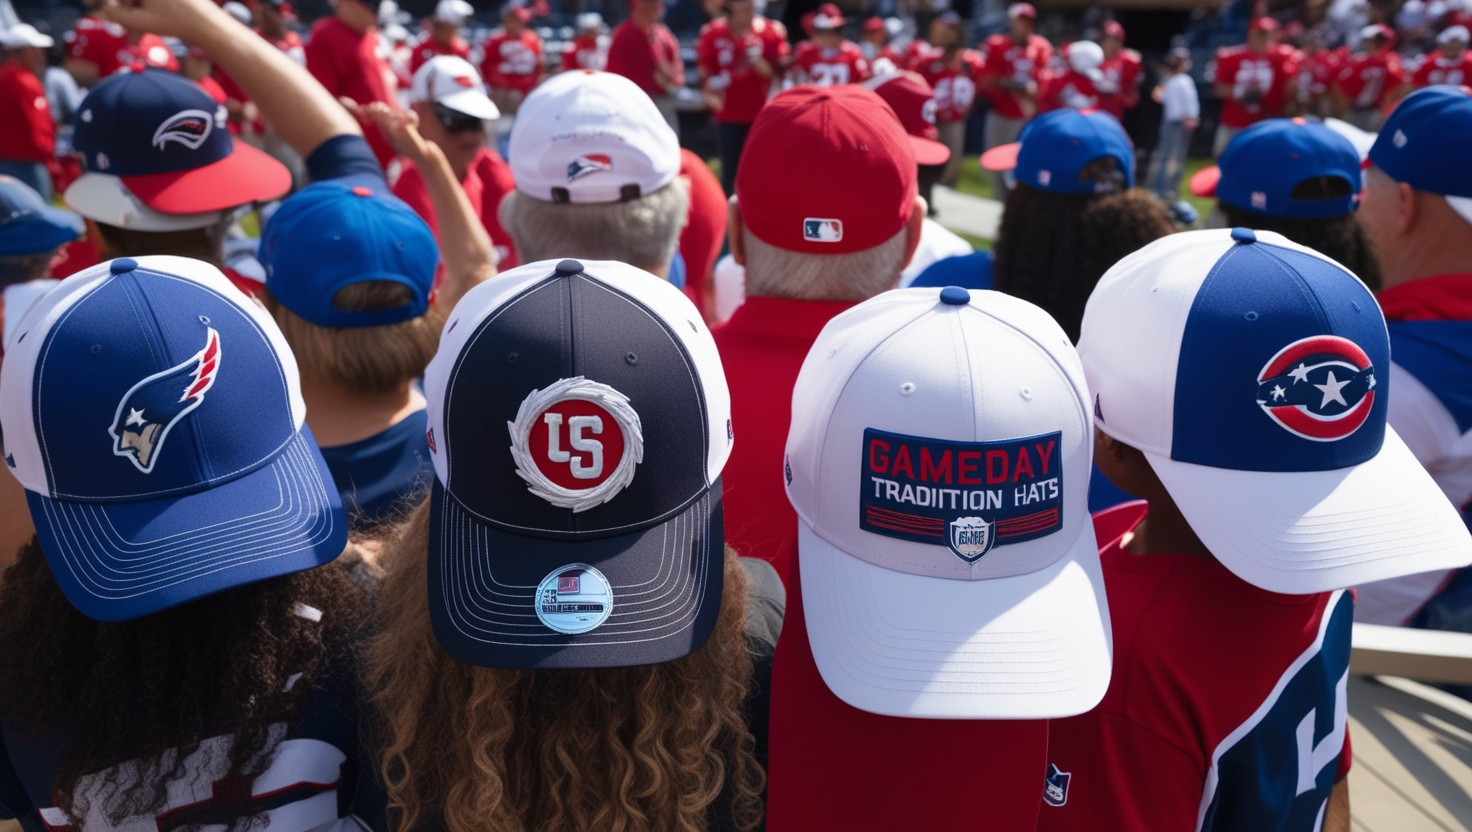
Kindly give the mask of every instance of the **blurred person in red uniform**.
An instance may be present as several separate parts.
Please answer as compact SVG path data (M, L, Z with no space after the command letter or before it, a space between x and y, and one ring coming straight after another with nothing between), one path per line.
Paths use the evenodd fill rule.
M1327 115L1332 101L1328 93L1330 86L1340 70L1346 56L1339 50L1331 50L1324 48L1321 35L1311 30L1303 35L1299 43L1300 54L1295 94L1295 113L1322 116Z
M977 81L985 72L985 61L980 51L964 48L964 23L955 11L947 11L933 19L930 25L929 42L933 48L921 54L913 67L933 89L935 104L934 120L938 133L937 139L950 149L950 155L941 172L939 184L952 187L959 177L967 118L976 100Z
M662 22L666 9L665 0L630 0L630 16L613 30L606 71L629 78L653 100L678 137L679 131L674 92L685 85L685 73L677 39Z
M7 30L0 30L0 44L8 53L0 68L0 150L0 173L14 177L29 186L49 202L53 193L53 170L55 166L55 127L41 78L46 68L46 50L54 45L54 40L28 24L18 24Z
M562 71L581 69L600 71L605 68L610 44L606 24L601 14L594 12L586 12L578 15L575 22L577 33L572 42L571 47L563 53L561 67Z
M987 149L1016 141L1025 122L1036 113L1039 82L1052 57L1053 48L1046 39L1036 33L1037 11L1030 3L1020 2L1008 7L1010 33L990 35L981 45L986 70L978 86L991 105L986 117L985 145ZM1009 183L1009 174L994 172L993 198L1001 199L1005 196Z
M794 54L790 75L797 84L810 84L820 87L862 82L871 77L870 67L858 45L844 38L840 30L845 18L834 3L824 3L811 18L812 39L799 44Z
M429 33L414 47L410 63L410 74L416 73L425 62L438 55L451 55L465 59L469 57L470 45L458 34L475 12L474 7L465 0L440 0L429 22Z
M771 92L774 78L779 76L791 52L782 23L754 14L754 0L726 0L726 16L713 21L702 28L697 45L697 64L716 127L718 152L722 167L721 186L726 193L733 193L739 160L750 128Z
M306 66L306 55L300 36L291 28L291 24L297 20L290 3L285 0L257 0L254 11L254 21L256 29L260 35L299 65Z
M1290 46L1276 42L1279 25L1273 18L1259 17L1250 22L1246 44L1219 50L1213 79L1216 95L1224 101L1219 125L1214 141L1214 155L1219 156L1233 137L1244 128L1264 119L1281 117L1296 88L1297 51Z
M1100 93L1099 107L1111 113L1118 119L1123 119L1124 112L1137 106L1139 102L1139 85L1142 79L1143 59L1138 51L1124 47L1125 29L1117 21L1111 20L1104 24L1100 41L1104 57L1099 69L1104 79L1099 83Z
M876 16L868 18L864 24L858 45L864 57L870 64L872 70L874 62L882 58L888 59L899 70L912 69L906 56L905 50L895 48L893 41L904 29L904 23L897 18L881 18Z
M512 2L503 10L502 19L503 27L488 38L483 49L484 55L480 69L492 99L503 113L515 114L524 98L540 81L544 72L543 45L541 38L527 26L533 15L523 3Z
M727 195L720 182L703 159L688 149L681 147L679 175L689 190L689 206L685 224L679 235L678 253L685 266L684 291L708 323L715 319L714 268L725 242L728 224L727 211Z
M1462 86L1472 79L1472 53L1468 52L1469 30L1462 25L1453 25L1442 31L1437 37L1438 49L1430 54L1416 70L1412 78L1412 85L1417 88L1440 84Z
M1400 61L1400 57L1393 49L1395 32L1383 24L1373 24L1364 28L1361 33L1363 51L1354 55L1341 69L1331 86L1335 115L1364 130L1376 133L1384 117L1384 112L1400 95L1401 89L1409 78Z
M1102 104L1106 94L1100 89L1105 85L1100 66L1105 58L1102 48L1092 41L1078 40L1062 48L1066 70L1053 74L1042 82L1038 100L1038 111L1043 112L1065 108L1083 110L1102 109L1108 111Z
M329 93L340 100L346 99L359 107L377 101L397 109L398 83L392 70L379 53L378 18L376 9L363 0L337 0L334 15L322 18L313 25L305 47L306 68ZM381 165L386 167L395 155L392 149L373 123L359 118L364 134Z
M82 86L90 86L98 81L135 64L178 71L178 63L162 39L151 33L133 32L117 24L93 16L89 13L78 20L73 30L64 35L67 51L66 68ZM102 0L86 0L86 7L90 10L100 8L103 4Z

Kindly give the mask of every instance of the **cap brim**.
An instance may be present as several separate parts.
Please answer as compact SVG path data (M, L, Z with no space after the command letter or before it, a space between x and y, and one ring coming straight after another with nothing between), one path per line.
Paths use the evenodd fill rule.
M243 142L232 139L235 148L229 156L211 164L189 170L119 178L146 206L167 214L190 214L229 209L259 201L268 201L285 195L291 187L291 175L286 167L270 156Z
M1066 555L1045 569L1019 576L971 581L912 575L877 566L844 553L800 521L799 538L802 598L812 652L823 680L839 699L861 710L888 716L970 719L1033 719L1071 716L1091 710L1104 697L1111 673L1112 637L1093 525L1085 523Z
M685 656L702 646L716 626L723 589L724 559L720 480L679 515L662 524L631 534L577 541L536 538L506 532L487 523L461 505L436 479L432 485L428 583L432 626L439 642L454 658L479 666L516 669L621 667L662 663ZM574 564L593 566L610 582L612 599L608 619L589 632L573 635L557 632L541 622L535 608L539 584L556 570Z
M106 174L85 173L67 188L64 197L66 204L81 215L100 223L133 230L155 232L186 230L212 226L225 218L227 212L216 210L192 214L167 214L148 207L124 185L119 177Z
M1192 176L1189 183L1189 187L1193 195L1200 197L1215 197L1216 189L1220 179L1220 168L1214 165L1202 169Z
M980 166L988 170L999 171L1006 171L1016 169L1017 160L1021 147L1020 141L1007 144L999 145L984 152L980 158Z
M26 491L41 547L64 594L81 613L104 622L138 618L232 588L314 568L334 560L346 547L348 531L341 501L319 449L305 427L274 459L252 472L220 486L181 497L137 502L104 503L61 500Z
M474 89L466 89L439 97L436 102L456 112L485 120L499 119L501 114L498 108L484 93Z
M45 252L71 242L79 237L85 230L85 224L81 217L75 213L48 205L41 208L38 212L23 219L0 225L0 256L21 256Z
M943 164L949 160L951 153L950 148L938 141L919 136L910 135L908 137L917 165L927 166Z
M1383 446L1375 458L1350 468L1305 472L1258 472L1223 469L1176 461L1146 452L1146 458L1203 544L1234 574L1257 587L1284 594L1307 594L1335 590L1408 574L1460 567L1472 563L1472 538L1460 515L1391 427L1387 425Z

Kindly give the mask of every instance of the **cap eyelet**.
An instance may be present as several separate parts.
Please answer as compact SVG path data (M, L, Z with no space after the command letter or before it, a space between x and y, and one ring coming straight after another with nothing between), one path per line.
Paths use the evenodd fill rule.
M515 363L518 358L518 352L512 352L507 355L507 363Z
M1022 387L1019 392L1021 396L1024 400L1031 401L1033 394L1029 387Z
M1247 311L1244 315L1245 320L1250 322L1258 320L1259 314L1255 311Z
M900 385L901 396L910 396L915 392L916 386L913 382L905 382Z
M94 344L89 351L93 354L99 354L102 350L102 345L98 344Z
M638 356L632 352L626 353L625 359L628 364L635 367L639 362Z
M208 325L211 323L211 319L207 316L201 314L198 318L199 322L203 324Z

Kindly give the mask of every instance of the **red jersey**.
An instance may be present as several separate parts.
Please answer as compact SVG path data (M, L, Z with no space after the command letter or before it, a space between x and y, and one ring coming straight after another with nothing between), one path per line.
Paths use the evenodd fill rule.
M1271 47L1266 53L1255 53L1245 45L1223 49L1218 54L1213 83L1231 88L1222 108L1221 122L1225 127L1241 129L1261 120L1282 116L1287 102L1287 91L1290 78L1297 72L1296 49L1282 44Z
M294 31L287 31L282 39L266 38L270 43L285 54L295 62L302 66L306 66L306 56L303 44L299 36Z
M1340 70L1346 56L1339 50L1321 50L1311 55L1301 55L1298 65L1297 92L1297 99L1302 105L1321 99Z
M987 80L1009 81L1019 85L1038 84L1053 54L1052 46L1044 37L1035 34L1030 36L1024 45L1017 45L1008 34L995 34L986 39L981 46L985 61ZM1022 107L1026 97L1021 91L983 84L982 91L992 104L992 110L1002 117L1015 119L1030 116Z
M1335 84L1350 101L1353 110L1382 109L1387 103L1387 97L1408 80L1398 54L1388 48L1376 53L1355 55L1340 71L1335 80Z
M685 81L683 62L680 57L678 41L667 27L656 22L647 34L630 20L626 20L614 29L607 60L607 71L627 77L653 98L670 94L658 77L662 75L667 83L675 87L682 86Z
M457 35L448 46L431 37L427 37L413 48L409 66L409 72L411 76L426 62L435 57L442 55L450 55L464 59L469 57L469 44Z
M702 313L706 314L706 288L713 276L713 270L726 237L728 220L727 199L720 182L703 159L688 149L681 148L680 175L685 176L689 184L690 197L686 223L679 237L679 252L686 265L685 293Z
M1069 69L1062 73L1046 78L1040 86L1038 98L1038 112L1069 108L1084 110L1100 108L1104 97L1100 90L1095 78Z
M978 50L962 49L948 62L943 51L932 48L917 55L913 69L921 74L933 89L936 106L935 120L940 123L964 121L975 103L977 92L977 81L985 71L985 59Z
M55 129L41 79L13 58L0 64L0 123L6 126L0 130L0 160L25 162L52 163L55 151Z
M1417 69L1412 78L1413 85L1418 88L1433 85L1443 84L1455 86L1462 86L1472 79L1472 50L1465 50L1457 59L1448 59L1439 50L1430 54Z
M1095 515L1115 646L1110 686L1101 704L1084 715L1051 721L1048 752L1050 776L1037 829L1041 832L1113 829L1310 832L1317 829L1333 787L1349 768L1346 691L1353 612L1352 595L1345 590L1307 595L1277 595L1244 582L1215 560L1179 554L1135 555L1121 545L1121 525L1130 530L1143 518L1142 503L1134 502ZM1117 512L1135 515L1122 524L1113 515Z
M566 71L580 69L602 71L607 64L608 39L602 35L582 34L574 38L571 47L562 54L561 70Z
M391 68L378 54L378 34L373 28L359 34L336 17L324 17L313 25L305 50L307 70L335 97L346 97L360 104L382 102L397 110L397 81ZM394 156L392 149L373 124L362 123L364 133L381 165L387 166Z
M459 182L475 213L501 257L498 269L503 270L517 265L514 249L509 236L499 222L497 210L501 199L514 185L509 166L495 151L483 147L468 166L466 176ZM393 194L414 209L438 237L437 217L422 176L412 162L404 159L400 175L392 189Z
M825 49L810 41L801 42L796 49L792 72L799 83L806 83L821 87L851 83L859 83L868 79L871 75L869 64L856 44L845 40L837 48Z
M1142 77L1143 65L1142 55L1133 49L1121 48L1111 57L1107 57L1099 68L1102 78L1097 84L1099 91L1098 107L1111 113L1118 119L1122 119L1125 110L1134 108L1139 102L1139 85Z
M88 62L96 66L99 80L136 64L177 72L179 68L177 61L168 47L159 36L145 33L141 35L137 44L132 43L128 31L118 24L88 16L79 19L74 29L64 36L68 56L73 59Z
M716 19L702 28L697 45L697 62L705 78L705 90L721 102L713 115L716 121L724 123L752 123L765 103L772 86L773 77L763 77L753 67L757 57L764 58L774 73L780 71L780 64L791 51L781 24L756 16L748 32L740 38L733 37L726 18Z
M507 89L527 93L540 81L544 68L542 41L538 35L528 28L513 38L500 29L486 41L481 69L482 76L490 89Z

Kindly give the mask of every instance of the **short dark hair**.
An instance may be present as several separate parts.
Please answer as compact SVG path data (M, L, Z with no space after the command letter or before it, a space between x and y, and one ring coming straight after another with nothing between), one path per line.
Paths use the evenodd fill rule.
M16 284L42 278L48 275L50 264L56 253L56 248L44 252L22 255L0 257L0 289Z

